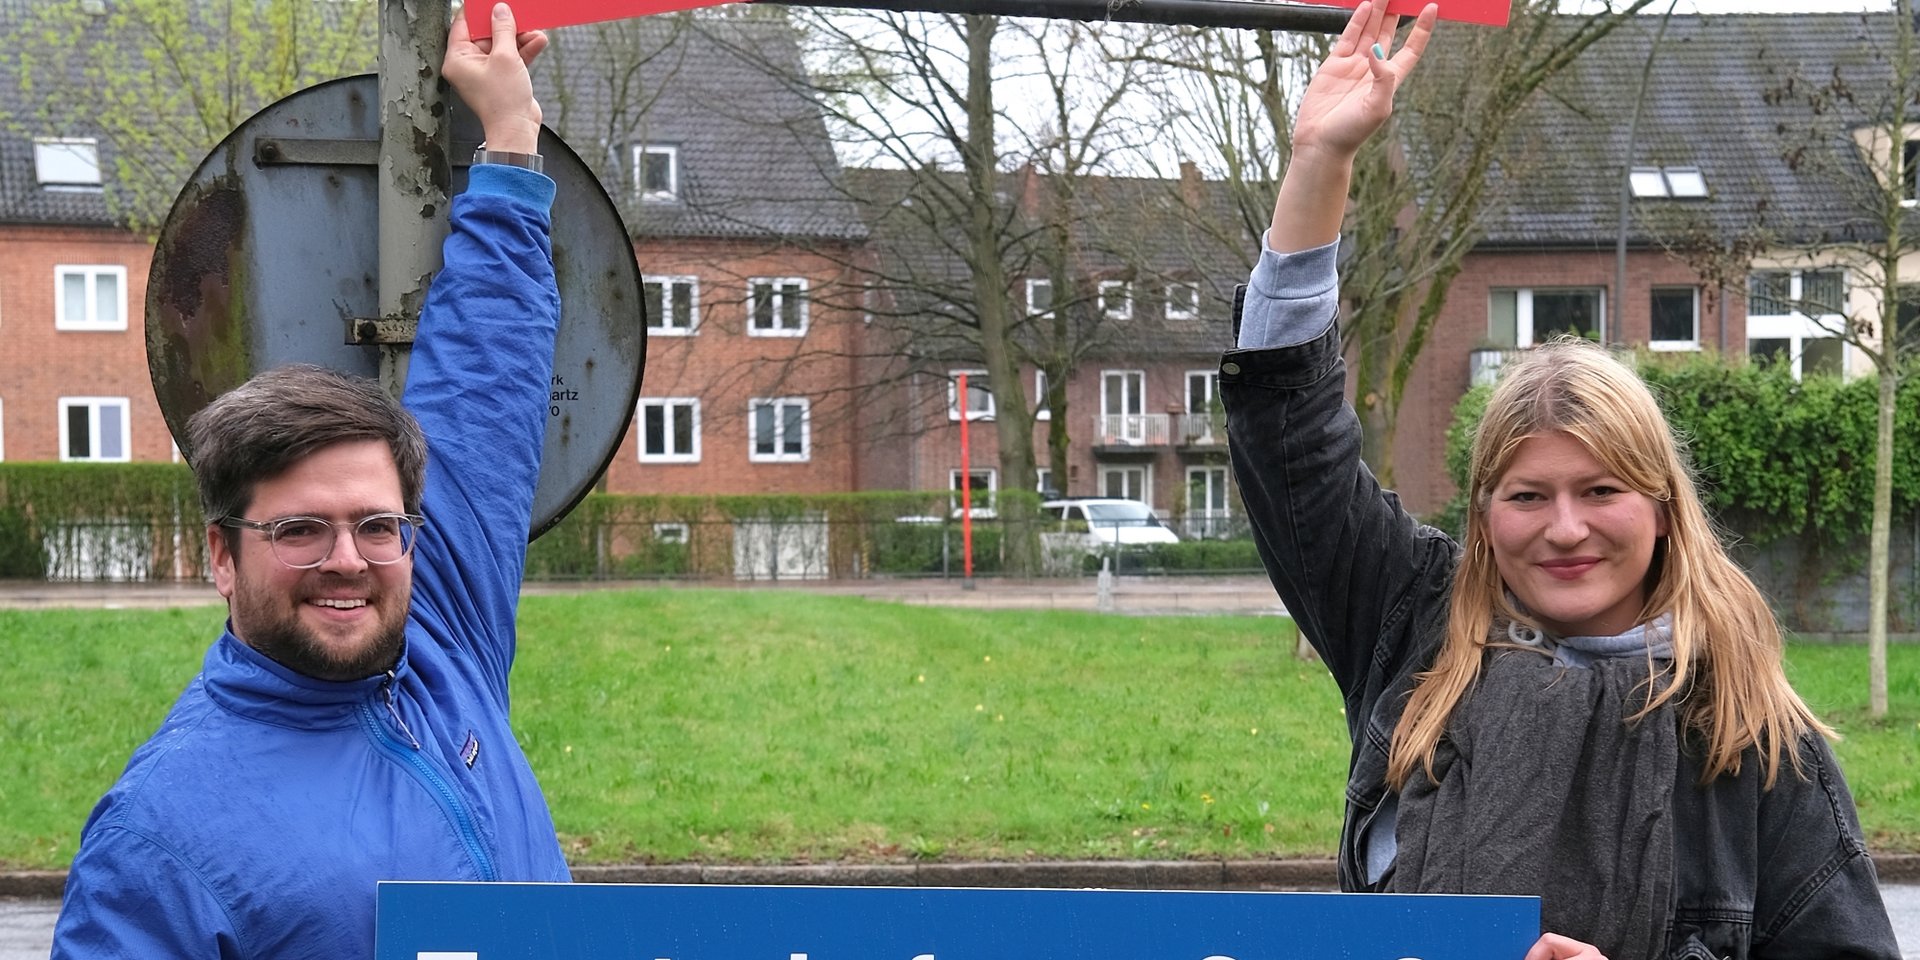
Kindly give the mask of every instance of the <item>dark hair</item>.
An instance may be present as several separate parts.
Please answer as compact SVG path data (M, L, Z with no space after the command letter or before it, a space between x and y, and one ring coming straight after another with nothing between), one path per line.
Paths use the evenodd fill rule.
M219 397L188 420L186 455L196 475L202 504L209 522L243 513L250 505L256 483L281 474L315 451L343 442L374 440L386 442L397 468L406 512L420 513L427 444L417 421L374 380L300 363L267 370Z

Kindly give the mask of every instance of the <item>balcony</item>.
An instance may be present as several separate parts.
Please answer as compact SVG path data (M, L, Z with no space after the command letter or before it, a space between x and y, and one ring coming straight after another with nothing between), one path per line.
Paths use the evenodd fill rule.
M1228 443L1224 412L1214 413L1194 413L1171 415L1175 444L1184 447L1223 447Z
M1170 444L1171 416L1167 414L1096 415L1094 446L1102 448L1136 448L1165 447Z

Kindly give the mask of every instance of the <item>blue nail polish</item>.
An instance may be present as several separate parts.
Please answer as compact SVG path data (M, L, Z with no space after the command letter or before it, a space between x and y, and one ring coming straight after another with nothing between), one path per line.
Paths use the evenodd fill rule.
M1385 53L1382 47L1378 42L1372 45L1372 52L1376 59L1385 59Z

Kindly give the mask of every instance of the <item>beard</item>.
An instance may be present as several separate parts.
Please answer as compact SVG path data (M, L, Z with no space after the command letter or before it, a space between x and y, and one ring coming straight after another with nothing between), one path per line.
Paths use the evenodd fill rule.
M405 629L410 593L410 583L396 595L375 589L367 595L368 608L375 612L374 620L360 636L328 642L300 619L306 593L293 598L264 584L241 582L235 592L231 612L236 635L255 650L295 672L321 680L341 682L357 680L381 674L396 666L405 644ZM347 578L321 574L310 585L315 592L352 583Z

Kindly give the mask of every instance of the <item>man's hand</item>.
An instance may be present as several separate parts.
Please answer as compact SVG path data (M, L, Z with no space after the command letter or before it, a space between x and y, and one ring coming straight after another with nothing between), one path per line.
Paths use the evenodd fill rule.
M1549 933L1543 935L1527 953L1524 960L1608 960L1597 947L1563 936Z
M470 37L465 16L454 16L442 73L482 123L488 149L519 153L536 153L542 112L533 94L528 67L549 42L545 32L516 33L514 16L506 3L496 3L492 10L492 36L475 40Z

